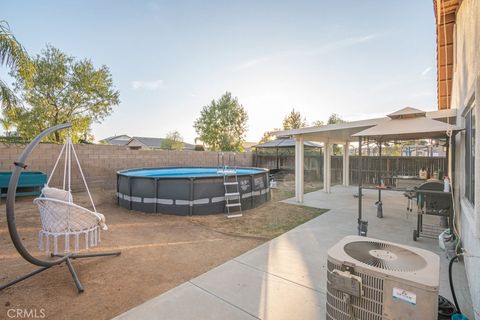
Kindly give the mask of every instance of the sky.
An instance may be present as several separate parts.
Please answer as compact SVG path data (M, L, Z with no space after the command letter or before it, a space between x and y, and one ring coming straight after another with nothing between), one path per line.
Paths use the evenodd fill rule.
M178 130L187 142L193 143L196 136L193 124L203 107L227 91L236 96L249 114L247 141L258 141L265 132L281 126L283 118L294 108L310 122L327 119L331 113L336 113L346 120L356 120L385 115L406 106L429 110L436 110L436 60L433 0L377 0L257 1L253 0L143 1L94 0L71 1L4 1L0 16L10 24L11 30L31 55L37 55L48 43L75 57L91 59L95 66L108 65L121 101L112 114L100 124L93 124L93 133L96 140L119 134L134 136L164 137L169 131ZM0 76L5 77L5 70L0 70Z

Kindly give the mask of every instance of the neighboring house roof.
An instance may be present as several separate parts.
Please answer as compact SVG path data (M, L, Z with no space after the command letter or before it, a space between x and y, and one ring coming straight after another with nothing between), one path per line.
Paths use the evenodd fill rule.
M154 149L161 149L163 142L167 139L163 138L145 137L138 137L134 136L128 141L127 145L130 145L133 141L137 141L138 142L146 147ZM195 145L187 143L184 142L184 150L193 150L195 149Z
M184 141L184 150L195 150L196 146L194 144L186 143Z
M115 136L109 137L101 140L98 142L114 145L125 145L130 141L131 137L127 135L117 135Z
M251 148L256 146L257 144L257 142L244 142L243 144L243 148L246 150L251 149Z
M275 140L269 141L262 144L259 144L254 147L258 148L282 148L295 147L295 139L277 139ZM322 146L318 143L313 142L309 141L304 141L304 146L312 147L316 147L318 148Z

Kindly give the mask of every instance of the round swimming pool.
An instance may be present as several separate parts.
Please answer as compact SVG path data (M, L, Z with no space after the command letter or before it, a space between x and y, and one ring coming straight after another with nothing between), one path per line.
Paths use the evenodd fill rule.
M211 167L166 167L164 168L147 168L123 170L117 172L117 196L119 206L133 210L149 213L160 213L180 215L199 215L225 213L225 195L224 176L222 171ZM258 206L270 200L270 192L268 174L268 169L256 168L236 168L242 210L247 210Z

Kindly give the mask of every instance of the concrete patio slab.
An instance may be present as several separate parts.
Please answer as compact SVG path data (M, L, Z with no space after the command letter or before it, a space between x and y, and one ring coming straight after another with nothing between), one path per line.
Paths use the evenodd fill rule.
M193 283L216 296L218 296L248 313L260 319L296 319L298 315L302 315L301 319L320 319L324 313L325 299L325 293L316 291L283 278L272 275L236 261L230 261L215 269L202 275L191 281Z
M198 319L218 319L251 320L256 318L249 315L243 311L232 305L196 286L189 282L187 282L160 296L150 300L143 304L130 310L115 318L120 320L127 319L156 319L160 320L171 319L185 320Z
M286 279L315 290L324 292L325 286L327 249L336 242L330 239L326 239L319 233L313 232L308 229L303 232L290 232L251 251L236 258L235 260L258 269L264 272Z
M199 317L195 308L191 308L190 319L223 319L238 316L239 309L247 317L263 319L325 319L326 270L327 250L345 236L356 233L356 227L358 203L353 194L357 189L335 186L332 193L325 193L321 191L306 194L303 205L331 209L328 212L192 280L184 285L194 285L198 288L181 291L170 291L140 306L123 315L118 319L148 319L153 305L176 304L178 313L170 312L168 319L184 319L186 310L190 309L187 301L192 293L201 289L216 299L207 309L216 309L219 303L225 310L232 312L232 316L221 317L213 312L206 317ZM368 236L430 250L441 256L440 287L440 294L451 299L448 281L448 261L438 246L438 240L422 238L415 242L412 235L416 220L415 215L406 213L406 201L401 193L389 191L383 193L384 219L377 218L374 204L377 198L377 191L365 189L363 203L364 219L369 221ZM471 305L463 264L457 263L454 278L462 310L468 316L472 316ZM286 203L297 204L293 199L287 199ZM224 304L236 306L227 309Z

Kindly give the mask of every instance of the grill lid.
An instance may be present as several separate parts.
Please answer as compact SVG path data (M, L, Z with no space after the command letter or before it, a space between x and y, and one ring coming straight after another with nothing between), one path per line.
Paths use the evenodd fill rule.
M372 241L356 241L345 244L344 249L345 253L351 257L361 262L370 266L386 270L405 272L410 272L420 270L426 266L426 262L424 258L417 254L409 250L387 243Z

